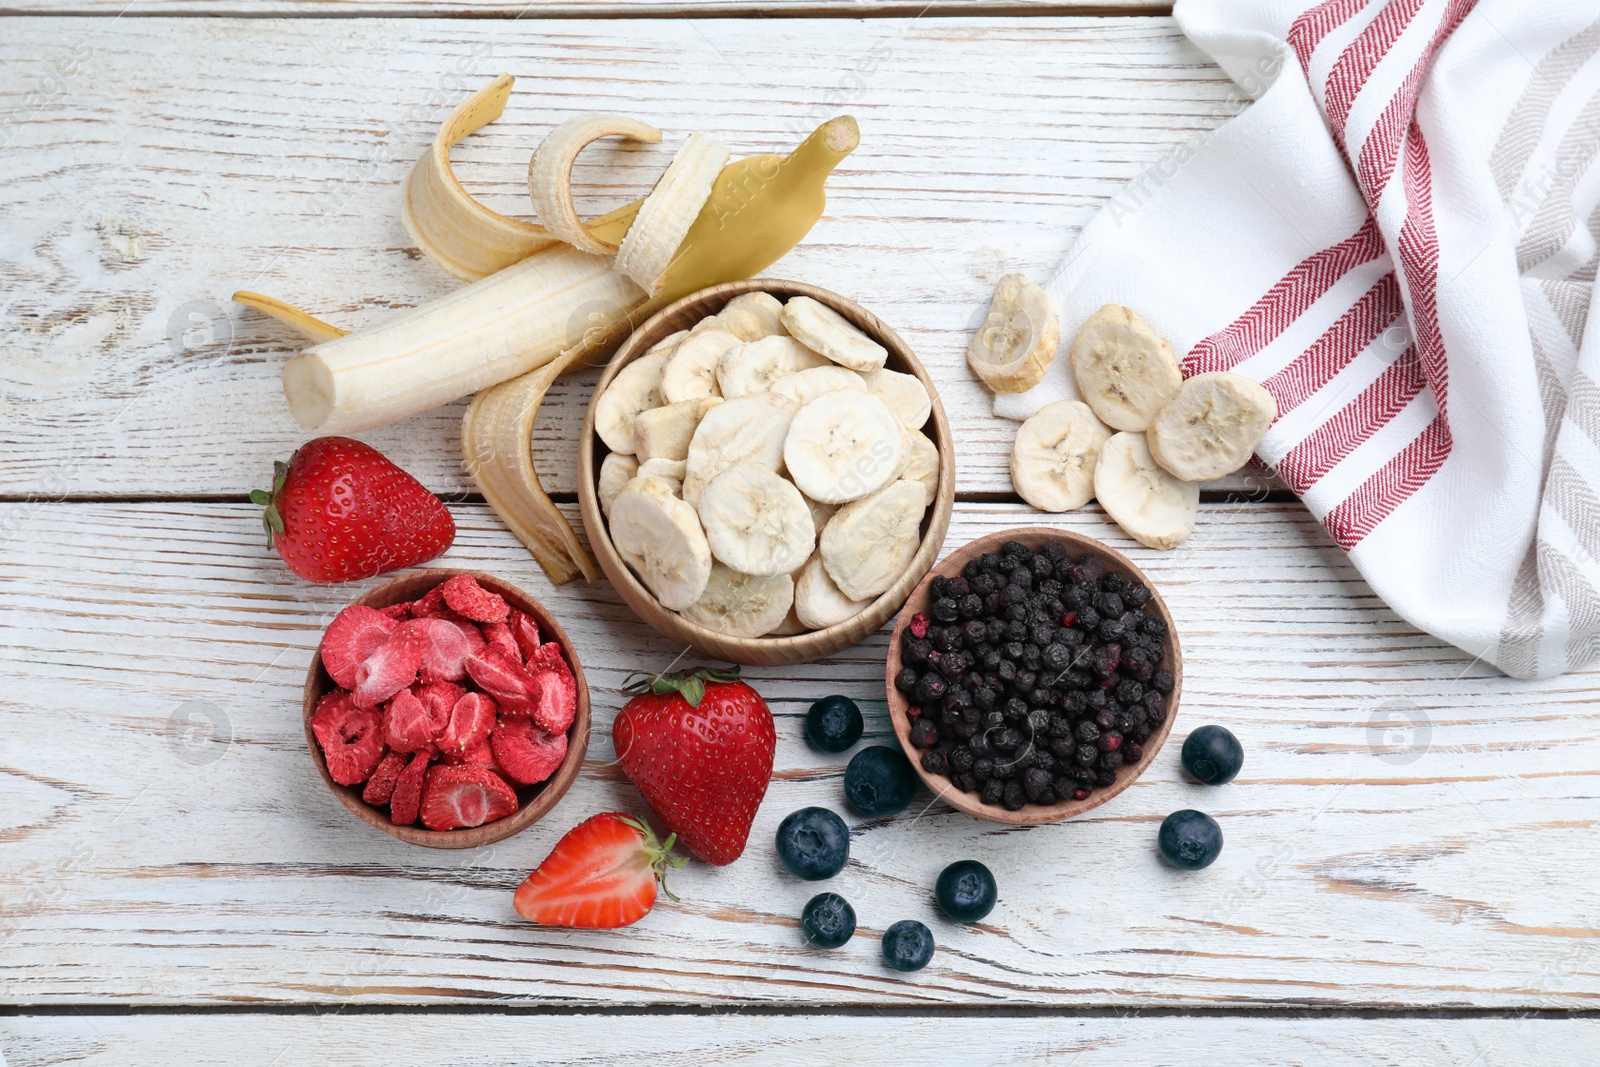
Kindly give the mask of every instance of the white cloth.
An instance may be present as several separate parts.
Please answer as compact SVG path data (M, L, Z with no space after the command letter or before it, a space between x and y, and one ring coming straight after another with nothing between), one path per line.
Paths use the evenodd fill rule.
M1063 353L1044 381L1025 394L996 398L995 413L1019 419L1075 391L1065 351L1082 320L1106 302L1132 306L1173 343L1187 374L1230 368L1264 383L1281 409L1257 453L1297 492L1379 595L1409 621L1518 677L1554 674L1589 663L1600 648L1600 315L1592 315L1600 215L1600 10L1592 0L1329 0L1306 10L1304 0L1178 0L1175 15L1184 32L1236 81L1242 112L1202 139L1175 150L1122 190L1083 231L1064 269L1049 287L1062 312Z

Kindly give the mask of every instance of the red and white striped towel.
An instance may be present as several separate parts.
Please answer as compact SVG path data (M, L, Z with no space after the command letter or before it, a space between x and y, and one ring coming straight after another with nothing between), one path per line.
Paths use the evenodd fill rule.
M1550 675L1587 664L1600 648L1600 315L1592 315L1600 227L1600 9L1590 0L1329 0L1305 10L1305 0L1179 0L1174 14L1186 34L1229 73L1248 108L1197 143L1178 148L1119 193L1084 231L1051 291L1061 308L1064 339L1104 302L1136 308L1182 352L1185 374L1229 368L1262 381L1281 410L1258 453L1307 504L1377 592L1407 620L1518 677ZM1064 357L1034 391L996 400L996 414L1019 419L1075 390Z

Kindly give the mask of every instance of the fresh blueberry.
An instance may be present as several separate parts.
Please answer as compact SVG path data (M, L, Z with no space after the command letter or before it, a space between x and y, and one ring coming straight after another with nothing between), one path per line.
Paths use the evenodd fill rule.
M840 895L828 892L813 897L804 907L801 918L802 929L808 941L822 948L838 948L850 940L856 930L856 917L852 906Z
M1244 756L1242 746L1236 737L1223 726L1207 725L1195 730L1186 738L1182 747L1181 760L1183 768L1198 781L1212 785L1224 784L1234 779L1241 770Z
M882 952L885 965L897 971L919 971L931 960L935 946L932 933L926 925L914 920L903 920L894 923L885 931L882 941Z
M917 775L901 749L884 746L873 746L861 750L849 761L845 776L845 793L852 807L864 816L892 816L904 811L909 805L917 785Z
M991 871L982 863L972 860L963 860L946 866L937 879L935 893L939 906L950 919L961 922L976 922L989 914L997 901L997 885Z
M819 807L808 807L793 812L782 821L776 833L776 845L779 856L785 867L794 875L805 880L822 880L837 874L846 864L849 854L849 832L842 818L830 810Z
M805 720L805 736L809 743L818 750L834 753L846 751L861 738L864 728L862 712L854 701L844 696L833 695L822 698L811 705Z
M1170 814L1162 823L1158 837L1159 850L1167 861L1179 869L1200 870L1213 863L1222 850L1223 836L1219 824L1207 814L1191 809L1185 809Z

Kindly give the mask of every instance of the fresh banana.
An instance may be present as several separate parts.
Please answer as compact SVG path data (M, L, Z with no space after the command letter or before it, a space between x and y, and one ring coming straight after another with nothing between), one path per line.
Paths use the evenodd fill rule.
M817 396L794 416L783 447L783 459L792 480L809 498L828 503L843 503L864 497L886 486L903 466L905 444L902 423L882 401L869 393L842 390Z
M776 472L784 463L784 442L797 409L790 400L768 393L761 393L724 402L708 411L696 429L688 449L683 495L690 504L698 505L701 493L708 482L732 466L753 462Z
M800 623L807 629L822 629L848 620L858 614L871 603L867 600L853 600L842 593L829 575L819 553L813 555L795 578L794 609Z
M937 447L930 439L920 432L908 431L908 463L900 475L901 479L921 484L925 490L925 506L931 506L937 497L939 478L939 455Z
M1154 418L1147 433L1148 448L1157 462L1175 476L1190 481L1204 481L1218 478L1242 468L1279 412L1271 393L1250 378L1231 372L1211 372L1186 379L1175 396Z
M1113 520L1134 539L1152 548L1173 549L1190 535L1197 517L1199 494L1198 485L1175 477L1157 464L1151 454L1142 433L1120 432L1111 436L1101 449L1094 471L1094 495Z
M1111 434L1089 408L1079 401L1063 400L1048 405L1024 422L1017 432L1010 463L1012 482L1017 493L1033 507L1049 512L1066 512L1082 506L1094 497L1094 472L1101 450Z
M663 606L677 611L695 603L706 590L712 569L712 556L695 510L676 496L670 483L657 477L637 477L628 482L611 505L610 538L622 558Z
M1000 279L983 324L971 340L966 354L970 368L995 393L1021 393L1038 384L1053 362L1060 340L1058 312L1048 294L1021 274L1007 274Z
M715 632L737 637L753 638L767 635L783 625L794 603L794 582L790 576L760 577L737 572L720 563L714 563L704 591L699 600L679 611L685 620Z
M617 270L631 278L652 296L660 290L662 278L703 207L711 196L714 184L730 154L728 149L702 134L694 133L689 136L651 192L639 207L636 218L621 242L615 260Z
M528 177L530 194L537 215L551 235L584 252L597 255L615 255L618 245L590 232L577 213L571 190L571 171L578 155L589 143L607 136L623 136L639 142L658 143L662 138L661 131L645 123L620 115L593 113L573 117L560 124L549 133L530 158Z
M597 496L603 514L609 519L613 503L622 490L638 473L639 463L634 456L621 453L612 452L607 454L601 465L597 480Z
M659 408L662 402L660 392L663 371L668 359L667 353L647 353L624 367L598 399L595 408L595 431L613 453L633 454L636 450L636 422L641 414Z
M793 401L801 407L825 393L843 390L866 392L867 386L864 378L855 372L830 362L826 365L799 371L778 379L772 386L772 391Z
M780 315L780 321L789 334L834 362L861 373L877 370L885 365L887 350L851 324L835 310L808 296L793 296L786 302Z
M820 554L827 572L843 595L853 600L868 600L884 593L907 568L920 542L920 525L925 509L925 489L919 482L897 481L874 493L847 504L828 522L819 540Z
M868 391L882 400L909 430L920 430L926 423L931 414L932 398L920 379L913 375L885 369L879 369L863 375Z
M1139 432L1146 430L1152 418L1176 395L1182 380L1180 369L1168 343L1133 311L1120 305L1106 304L1085 322L1074 342L1069 356L1078 388L1086 403L1105 424L1116 430Z
M736 336L718 327L699 332L691 331L675 348L663 371L660 393L666 403L674 404L703 397L720 395L717 376L718 363L725 352L741 343Z
M634 453L641 462L657 459L685 460L693 433L706 412L723 401L720 397L706 396L639 412L634 422Z
M785 336L771 336L739 344L729 349L721 356L716 369L716 379L722 396L730 399L768 390L782 378L801 371L834 366L828 360L791 337Z
M763 465L744 464L731 467L706 483L698 505L699 517L714 558L736 571L760 577L773 577L791 573L803 565L815 549L816 533L810 512L798 488Z

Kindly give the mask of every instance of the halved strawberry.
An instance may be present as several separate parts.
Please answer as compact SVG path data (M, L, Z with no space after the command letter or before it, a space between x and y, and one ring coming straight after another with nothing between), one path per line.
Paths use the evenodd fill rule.
M398 777L390 800L391 820L395 825L408 826L414 824L418 818L424 777L434 753L431 748L426 748L412 755L411 761Z
M321 697L313 713L311 728L322 750L330 776L341 785L354 785L366 781L378 766L385 752L381 717L377 710L358 708L345 690L336 690Z
M441 616L434 616L416 620L411 624L418 636L421 660L420 665L421 672L432 680L458 681L466 677L466 659L485 643L477 627L463 620L459 624L453 619Z
M508 784L488 769L474 764L437 765L427 771L421 803L421 816L424 826L431 830L439 831L479 826L514 813L518 807L517 795Z
M321 639L320 652L323 665L338 686L347 690L355 688L357 668L397 629L398 622L381 612L360 604L352 604L344 609L330 622Z
M480 624L481 633L487 644L519 664L523 663L523 654L508 626L503 622Z
M540 866L531 873L514 894L515 911L528 920L545 925L588 928L615 928L630 925L648 913L655 903L658 883L670 899L678 899L665 889L665 870L683 866L688 860L670 855L675 838L671 836L661 845L647 824L620 813L601 813L581 823L562 838Z
M512 609L507 621L507 625L517 644L521 657L525 661L531 659L541 644L541 637L537 623L530 616L516 609Z
M484 623L503 622L507 619L510 609L503 597L482 588L471 575L461 574L449 579L439 587L441 596L451 609L471 620Z
M414 628L418 623L408 622L401 624L357 666L352 696L357 707L372 707L393 696L416 681L421 662L420 642Z
M551 642L538 647L524 667L537 685L537 694L532 716L538 726L550 733L564 734L575 718L577 703L577 688L575 679L557 643Z
M523 785L532 785L547 780L562 763L567 753L568 741L565 733L550 733L541 729L530 719L501 716L489 738L495 758L511 780Z
M391 750L383 758L367 783L362 795L362 800L371 805L379 806L390 803L397 780L406 764L407 758L405 754Z
M467 692L455 703L450 713L447 725L437 739L438 748L443 754L461 756L482 740L488 738L495 722L497 709L495 702L490 696L477 692Z

